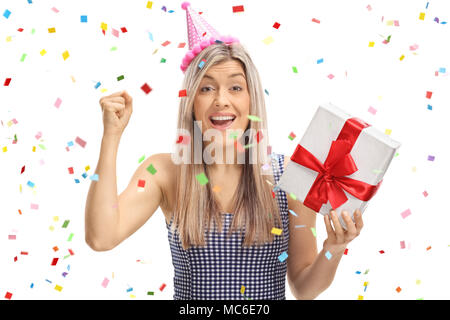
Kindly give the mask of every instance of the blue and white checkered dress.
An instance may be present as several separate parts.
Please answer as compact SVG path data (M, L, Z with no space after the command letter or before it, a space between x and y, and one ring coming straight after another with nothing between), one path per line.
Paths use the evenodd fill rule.
M280 210L283 227L283 236L275 236L273 242L258 246L242 247L244 237L237 232L233 232L230 237L226 237L231 224L233 215L229 213L223 214L223 232L219 234L216 230L206 233L206 246L191 246L188 250L184 250L177 233L172 237L170 225L166 223L174 268L174 299L188 300L193 299L213 300L222 299L263 299L278 300L285 299L285 284L287 265L287 259L278 259L281 254L288 251L289 231L289 220L288 205L286 195L282 190L277 190L275 194ZM275 183L277 183L283 172L283 155L273 153L271 159ZM245 286L245 293L241 294L241 286Z

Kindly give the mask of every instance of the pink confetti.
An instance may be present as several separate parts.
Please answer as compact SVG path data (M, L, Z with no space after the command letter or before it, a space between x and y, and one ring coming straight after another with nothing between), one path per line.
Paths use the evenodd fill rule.
M427 191L424 191L423 193L424 197L427 197L428 195Z
M8 235L8 240L16 240L16 235Z
M59 11L57 8L53 7L54 8L50 9L56 13L60 12Z
M399 21L398 20L394 20L394 26L399 26Z
M371 11L372 9L372 8L369 4L367 7L368 11Z
M63 101L59 98L58 97L54 105L56 108L59 108L62 102Z
M410 209L409 209L405 210L405 211L401 213L402 218L404 219L410 215L411 215L411 213Z
M334 75L333 74L329 74L328 77L329 79L333 79L334 77Z
M78 137L76 137L75 142L80 145L80 146L84 148L86 144L86 142L80 138Z
M400 247L401 249L405 249L405 241L400 241Z
M113 28L112 27L112 32L113 36L114 36L118 38L119 36L119 31Z
M35 136L36 139L40 139L42 135L42 132L38 132Z
M30 208L33 209L37 210L39 207L39 205L38 204L34 204L32 202Z
M107 287L109 283L109 279L105 277L104 280L103 280L101 285L105 288Z
M414 50L418 49L419 46L417 44L413 44L415 45L410 46L410 50L412 51L416 51Z
M376 114L377 110L371 106L369 106L368 112L374 115Z

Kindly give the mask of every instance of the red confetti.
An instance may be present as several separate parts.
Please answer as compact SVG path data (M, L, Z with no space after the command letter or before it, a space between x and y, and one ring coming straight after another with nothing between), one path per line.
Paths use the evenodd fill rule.
M21 170L21 174L20 172L21 175L25 170L25 166L23 166Z
M19 253L22 255L28 255L28 252L22 251Z
M6 299L10 300L13 294L9 292L6 292L5 297Z
M52 266L55 266L57 263L59 259L60 258L53 258L52 262L51 263Z
M428 195L427 191L424 191L423 193L424 197L427 197Z
M125 33L127 32L127 29L124 27L122 27L121 30L124 34Z
M24 29L22 28L20 28L16 31L23 32Z
M170 44L172 42L168 41L164 41L166 42L162 43L162 47L163 45L164 47Z
M147 94L151 92L152 90L152 89L146 82L145 84L141 86L141 89Z
M320 24L320 20L313 18L312 21L313 22Z
M72 249L68 249L69 253L72 255L74 255L74 253Z
M432 93L433 92L427 91L426 94L426 98L431 99Z
M263 135L261 131L258 131L256 135L257 144L258 143L259 143L263 137Z
M384 254L385 253L384 250L380 250L379 252L380 254Z
M344 255L347 255L348 251L348 248L346 248L344 252Z
M5 83L4 81L4 86L9 86L10 82L11 82L11 78L6 78Z
M73 167L70 167L68 168L69 174L74 174L74 172Z
M233 9L233 13L240 12L244 12L244 6L242 5L238 6L234 6L232 7Z
M272 193L272 197L275 198L276 196L273 190L271 191Z
M187 92L186 89L182 89L184 90L180 90L179 93L179 97L183 97L187 96Z
M163 291L166 286L166 285L164 282L159 289L161 291Z
M14 258L14 262L17 262L18 259L16 255Z
M277 22L275 22L273 26L273 28L278 29L280 26L281 25Z
M138 182L138 187L140 187L144 188L145 186L145 180L143 180L139 179Z
M186 44L187 43L182 42L184 43L180 43L178 46L178 48L184 48Z

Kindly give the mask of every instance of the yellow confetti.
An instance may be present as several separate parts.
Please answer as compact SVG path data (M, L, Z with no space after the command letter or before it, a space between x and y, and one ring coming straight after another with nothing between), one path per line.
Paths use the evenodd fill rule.
M62 55L64 59L65 61L69 56L69 54L67 50L65 52L64 51Z
M136 296L132 294L130 294L130 298L135 298Z
M44 56L46 54L46 50L44 49L41 51L40 52L41 56Z
M282 233L282 229L277 228L273 227L271 231L271 233L277 235L281 235Z
M274 42L274 40L272 36L270 36L266 38L262 41L267 45L268 45L273 42Z
M51 33L55 33L56 31L56 29L54 28L48 28L48 32Z
M151 9L153 4L153 2L152 1L148 1L147 4L147 6L145 6L149 9Z
M364 282L364 284L362 285L367 286L368 284L368 282Z
M3 146L3 150L2 148L3 152L7 152L7 146L5 146L4 148Z
M59 286L60 285L55 285L55 288L54 289L60 292L62 291L63 287Z
M362 295L358 295L358 300L363 300L364 297Z
M425 13L421 12L419 16L420 21L421 20L424 20L425 16Z
M89 165L85 167L85 171L89 171L90 167Z
M57 222L58 220L59 222L59 217L58 216L54 216L53 219L53 221Z
M386 129L385 132L386 135L390 135L392 131L391 129Z
M369 42L369 47L374 47L375 42Z
M388 20L387 22L386 20L386 25L389 26L393 26L394 25L394 21L392 20Z
M420 285L421 284L421 280L417 279L416 282L417 285Z
M10 36L9 35L6 39L7 42L11 42L12 41L12 37Z
M241 286L240 293L243 294L245 293L245 286Z
M417 168L414 166L412 169L413 172L416 172Z
M403 60L405 56L403 54L399 59L401 62Z
M103 22L101 24L101 29L105 31L107 30L107 24Z
M36 150L36 146L33 146L32 151L33 152L37 151Z
M49 229L50 231L54 231L54 226L50 226Z

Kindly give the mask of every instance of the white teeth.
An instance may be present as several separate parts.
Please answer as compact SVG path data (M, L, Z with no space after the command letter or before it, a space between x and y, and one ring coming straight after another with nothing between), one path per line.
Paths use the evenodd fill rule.
M213 120L232 120L236 117L232 116L214 116L210 118Z

